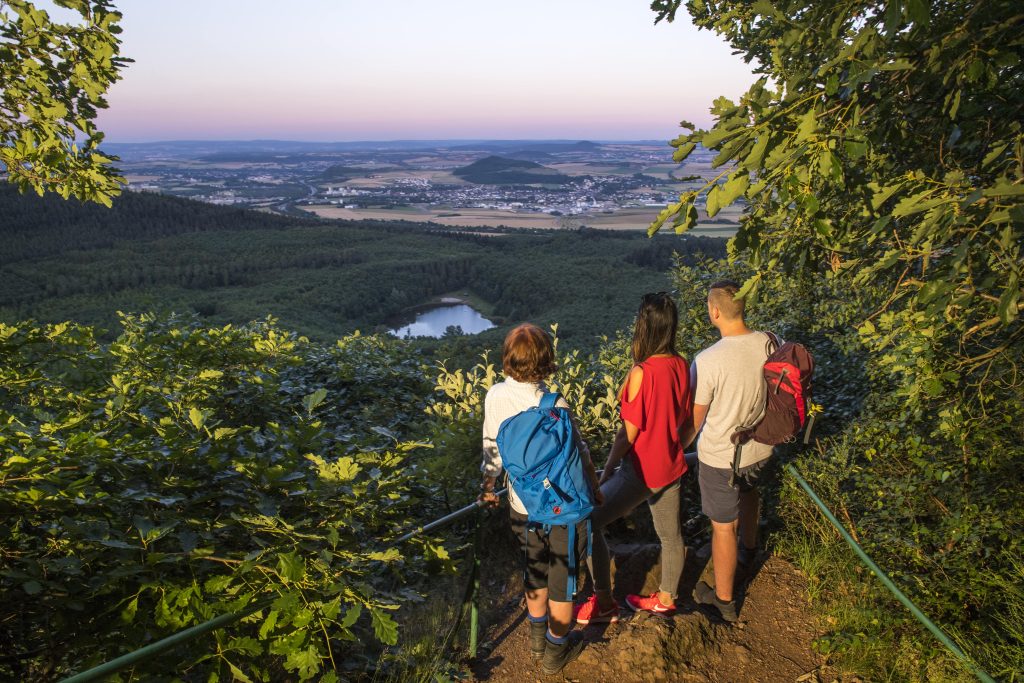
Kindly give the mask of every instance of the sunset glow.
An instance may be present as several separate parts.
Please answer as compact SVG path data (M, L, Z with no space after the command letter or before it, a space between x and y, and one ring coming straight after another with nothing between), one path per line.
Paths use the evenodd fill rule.
M544 2L529 0L503 4L450 0L428 3L402 3L400 11L384 5L351 1L303 0L287 4L258 0L238 1L154 3L149 0L125 0L117 5L124 15L123 54L135 60L109 94L110 107L98 118L110 141L266 138L304 140L519 138L668 139L676 134L679 119L708 124L710 102L719 95L738 96L753 79L748 67L716 36L694 29L682 14L675 24L655 24L646 2Z

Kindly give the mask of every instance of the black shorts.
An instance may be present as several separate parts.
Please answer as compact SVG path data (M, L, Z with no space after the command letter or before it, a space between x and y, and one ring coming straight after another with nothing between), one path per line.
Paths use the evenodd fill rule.
M572 602L573 596L567 594L569 571L568 527L564 525L551 526L547 533L541 525L529 524L526 515L510 510L511 527L519 542L524 564L524 584L527 589L540 589L547 588L549 600L557 602ZM586 558L587 544L587 522L577 522L574 553L577 571Z
M702 512L715 523L729 523L738 519L740 494L755 488L763 469L768 464L770 457L739 469L737 483L733 486L728 485L732 474L732 468L715 468L700 462L698 476L701 498Z

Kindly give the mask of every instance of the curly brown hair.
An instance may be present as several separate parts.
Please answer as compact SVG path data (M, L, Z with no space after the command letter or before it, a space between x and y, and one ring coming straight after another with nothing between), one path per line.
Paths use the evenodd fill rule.
M554 373L557 369L551 337L547 332L530 323L522 323L509 332L504 341L502 353L502 361L504 373L515 380L522 382L540 382Z

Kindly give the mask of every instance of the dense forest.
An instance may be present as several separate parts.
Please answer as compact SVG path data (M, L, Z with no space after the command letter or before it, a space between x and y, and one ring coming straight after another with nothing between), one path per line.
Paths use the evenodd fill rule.
M532 161L496 156L488 156L463 167L453 170L453 175L473 183L484 184L529 184L533 183L552 184L565 184L572 181L570 177Z
M468 231L415 223L330 221L286 217L221 207L145 193L126 193L112 209L54 198L20 195L10 187L0 187L0 240L0 320L76 321L116 331L116 312L196 312L213 323L242 323L273 315L290 329L326 342L357 329L367 331L384 329L398 314L442 294L467 289L488 304L484 312L500 323L531 319L541 324L560 323L565 343L593 349L599 337L628 324L640 293L668 288L666 273L675 252L688 259L724 255L724 241L715 238L664 236L652 241L637 233L586 230L532 233L514 230Z

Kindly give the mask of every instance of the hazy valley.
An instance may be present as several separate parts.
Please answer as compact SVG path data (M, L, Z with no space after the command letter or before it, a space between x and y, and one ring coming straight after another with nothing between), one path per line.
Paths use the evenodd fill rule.
M267 141L110 144L105 149L121 157L120 165L132 190L151 191L218 204L262 209L282 213L308 212L326 218L416 221L459 227L496 226L527 228L566 228L643 229L683 191L695 189L719 173L711 168L713 153L700 149L682 164L672 162L672 149L662 142L519 141L424 141L325 143ZM698 234L729 236L735 231L742 204L723 209L713 220L703 219Z

